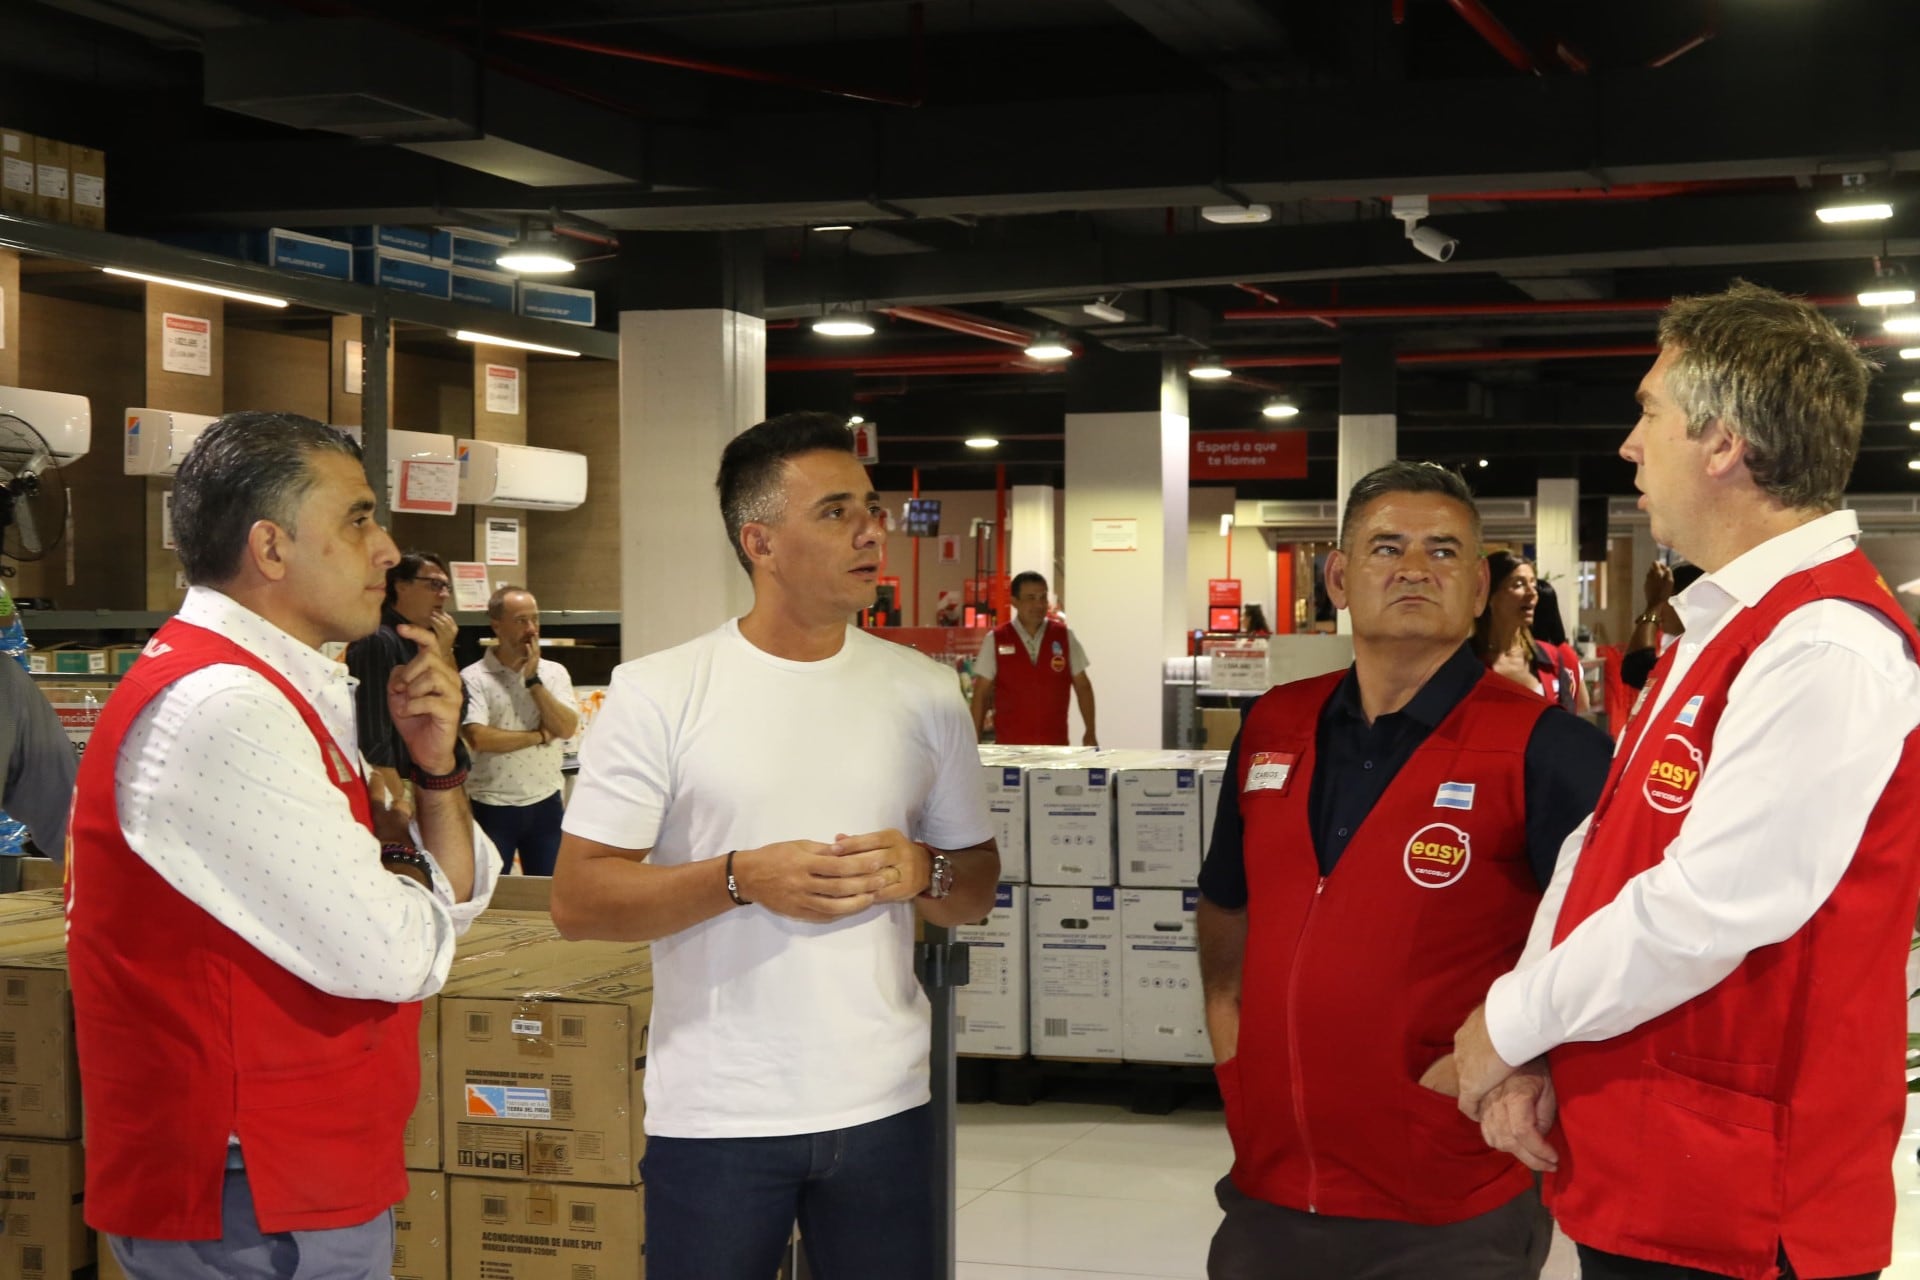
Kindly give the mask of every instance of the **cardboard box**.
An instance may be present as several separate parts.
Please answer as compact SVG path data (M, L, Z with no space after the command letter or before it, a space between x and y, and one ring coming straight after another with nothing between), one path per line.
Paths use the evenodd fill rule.
M499 312L512 313L515 305L516 291L515 278L508 274L464 267L456 265L450 271L450 291L452 300Z
M0 1138L71 1139L81 1137L81 1102L62 914L29 921L15 919L0 936Z
M144 646L135 645L111 646L104 651L107 656L106 662L108 674L118 676L126 674L144 651Z
M1169 755L1154 765L1129 765L1116 771L1116 855L1119 882L1126 887L1175 888L1197 885L1203 849L1198 761L1188 756Z
M67 674L72 675L108 675L108 654L106 650L77 648L32 649L28 655L28 670L35 675Z
M1203 746L1210 751L1226 751L1230 749L1241 727L1243 715L1240 707L1206 707L1201 709L1203 736Z
M519 283L519 312L524 316L592 327L596 322L596 294L591 290L566 287L521 279Z
M448 1179L452 1275L463 1280L645 1280L643 1191L638 1187L612 1187L533 1182L510 1182L454 1177Z
M355 256L353 246L346 242L273 227L263 233L253 253L272 267L342 281L352 280L354 273Z
M449 1242L449 1207L447 1201L447 1180L444 1173L410 1170L408 1196L394 1208L395 1245L390 1280L447 1280L450 1275Z
M48 221L66 223L71 221L71 149L68 143L42 137L35 137L35 216Z
M1018 764L982 764L988 800L990 819L1000 858L1000 879L1008 883L1024 883L1029 877L1028 834L1028 795L1025 769Z
M1199 967L1196 916L1198 889L1157 889L1121 890L1123 1057L1128 1061L1212 1065Z
M997 888L994 908L984 923L957 927L953 932L954 940L968 944L969 982L955 990L956 1045L958 1053L976 1056L1021 1057L1027 1054L1029 1041L1028 986L1028 889L1025 885L1002 883Z
M35 162L36 140L33 135L0 126L0 212L28 216L37 215L37 203L35 199Z
M1035 884L1105 886L1114 884L1114 772L1104 754L1090 754L1079 760L1050 761L1027 770L1028 878Z
M451 262L451 236L443 229L387 225L347 227L338 237L354 247L397 251L402 254L445 265Z
M415 1107L406 1124L403 1137L405 1166L410 1170L434 1171L442 1169L438 996L430 996L423 1003L419 1032L419 1055L420 1087Z
M385 248L368 247L354 249L354 278L356 282L391 289L397 292L446 299L450 297L450 268L443 263L436 263L421 255Z
M1218 762L1205 764L1200 770L1202 833L1202 858L1211 848L1222 794L1227 788L1225 777L1225 761L1223 756Z
M440 995L444 1167L452 1174L509 1179L537 1178L576 1183L634 1185L645 1140L642 1084L653 989L649 949L625 944L553 942L509 950L489 964L457 970Z
M450 241L450 256L453 267L489 273L499 273L498 258L502 250L514 241L513 233L504 230L498 232L462 227L458 228L446 228ZM513 310L511 300L507 309Z
M75 145L71 149L71 175L70 198L71 220L75 226L102 231L106 226L106 156L102 150Z
M1058 888L1035 886L1029 889L1030 1041L1033 1057L1119 1060L1122 1055L1122 1014L1120 964L1120 922L1114 888Z
M95 1239L83 1220L84 1160L81 1142L31 1142L0 1138L0 1267L0 1276L25 1280L58 1280L93 1264Z

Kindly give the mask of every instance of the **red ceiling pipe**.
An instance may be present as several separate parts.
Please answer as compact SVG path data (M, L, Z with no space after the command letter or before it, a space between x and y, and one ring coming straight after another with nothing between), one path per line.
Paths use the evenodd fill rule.
M1021 348L1033 345L1034 333L1013 327L997 324L965 313L936 307L901 307L884 310L884 315Z
M1236 283L1233 287L1257 297L1270 307L1277 308L1287 308L1285 300L1274 294L1257 286L1243 283ZM1330 329L1338 329L1337 324L1318 312L1305 316Z
M1541 347L1401 352L1396 354L1396 364L1444 364L1592 358L1616 358L1658 355L1658 344L1631 344L1627 345L1584 347ZM1315 355L1239 356L1226 358L1221 363L1229 368L1337 367L1341 359L1338 354Z
M1505 59L1517 69L1540 76L1541 70L1526 48L1480 0L1447 0L1451 7L1470 25Z
M1786 189L1792 186L1791 178L1761 178L1757 179L1688 180L1618 184L1591 187L1526 189L1499 191L1434 193L1429 195L1430 202L1497 201L1510 202L1539 201L1630 200L1665 198L1694 194L1717 193L1740 190Z
M1719 10L1718 0L1708 0L1706 7L1706 17L1702 30L1672 50L1650 61L1650 68L1663 68L1714 38L1718 33Z
M1473 302L1426 304L1395 304L1313 307L1229 309L1221 318L1234 321L1417 318L1519 315L1597 314L1663 311L1672 304L1672 299L1572 299L1568 300L1518 300L1503 302ZM1856 295L1817 295L1805 299L1815 306L1829 308L1858 305Z
M1019 357L997 350L986 351L852 354L844 356L803 355L772 358L765 363L769 372L805 370L898 369L914 367L965 368L997 367L1017 361Z
M923 106L923 95L917 94L910 98L881 92L837 86L780 73L729 65L696 58L656 52L545 32L522 29L503 29L494 33L503 37L713 75L882 105L915 108Z

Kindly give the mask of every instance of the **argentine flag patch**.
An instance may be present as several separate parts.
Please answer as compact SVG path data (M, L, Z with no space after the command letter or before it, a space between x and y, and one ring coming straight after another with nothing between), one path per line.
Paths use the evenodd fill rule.
M1676 722L1682 726L1689 727L1693 726L1704 701L1704 695L1696 694L1687 701L1676 716Z
M1445 782L1438 788L1433 807L1466 810L1473 809L1475 785L1470 783L1456 782Z

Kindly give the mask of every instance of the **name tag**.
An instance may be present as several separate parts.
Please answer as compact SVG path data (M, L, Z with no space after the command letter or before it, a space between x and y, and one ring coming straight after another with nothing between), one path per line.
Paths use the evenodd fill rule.
M997 646L997 654L1004 656L1010 656L1016 654L1016 648L1012 645L1008 644Z
M1243 792L1249 793L1264 790L1286 791L1297 757L1291 753L1261 752L1252 755Z

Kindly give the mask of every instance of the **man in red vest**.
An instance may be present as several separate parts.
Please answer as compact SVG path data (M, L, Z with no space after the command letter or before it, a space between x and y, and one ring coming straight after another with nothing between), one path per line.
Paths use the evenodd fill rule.
M1347 500L1340 549L1328 559L1328 594L1353 619L1353 667L1271 690L1253 706L1231 751L1197 916L1208 1022L1236 1160L1216 1191L1225 1216L1209 1255L1210 1280L1532 1280L1545 1260L1552 1231L1525 1166L1487 1147L1441 1089L1451 1089L1450 1031L1518 955L1563 837L1586 813L1604 778L1609 744L1599 730L1486 670L1469 641L1489 588L1476 509L1458 474L1426 463L1396 462L1362 477Z
M995 741L1002 744L1068 745L1068 711L1069 693L1077 701L1084 726L1082 746L1097 747L1094 696L1083 648L1062 621L1048 617L1048 584L1042 575L1030 571L1017 574L1010 585L1015 616L986 637L975 665L971 709L977 737L984 738L987 710L993 708Z
M1920 638L1860 550L1856 515L1838 508L1859 447L1870 368L1845 335L1809 304L1742 282L1723 294L1677 300L1660 323L1661 355L1638 389L1641 417L1624 445L1656 537L1707 572L1673 601L1685 631L1654 668L1594 815L1570 836L1519 966L1498 980L1456 1038L1462 1109L1482 1118L1488 1140L1547 1170L1547 1202L1580 1251L1584 1280L1873 1276L1889 1262L1895 1202L1891 1165L1904 1120L1905 965L1920 879L1913 815L1920 804Z
M407 1193L402 1133L418 1096L418 1003L445 981L456 935L486 903L498 862L471 825L458 737L461 682L428 627L400 626L419 653L387 678L388 710L410 756L416 799L412 825L371 803L357 745L353 680L320 646L358 639L376 628L395 546L379 523L357 446L339 431L298 415L252 412L226 415L199 439L175 478L172 522L190 590L176 617L160 629L108 702L80 768L67 886L69 958L87 1141L85 1213L133 1280L321 1274L355 1280L391 1274L391 1207Z

